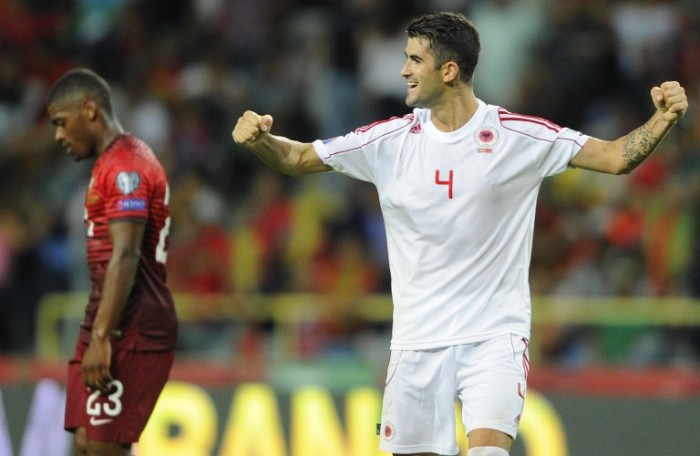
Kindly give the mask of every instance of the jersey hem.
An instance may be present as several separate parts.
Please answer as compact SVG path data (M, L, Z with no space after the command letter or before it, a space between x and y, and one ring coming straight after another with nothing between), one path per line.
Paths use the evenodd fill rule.
M432 453L440 455L450 455L459 456L459 449L456 447L450 447L450 448L427 445L416 445L402 446L392 445L388 442L382 441L379 446L381 450L395 454L422 453Z
M510 436L513 440L517 439L519 425L515 423L512 425L505 425L501 422L485 421L482 422L474 423L465 431L468 433L474 430L479 429L488 429L497 431L502 432Z
M401 342L391 341L390 346L390 350L408 350L415 351L437 349L452 346L471 344L480 342L502 336L511 334L523 337L530 340L530 332L519 329L506 329L501 331L466 337L461 337L447 340L425 341L413 341Z

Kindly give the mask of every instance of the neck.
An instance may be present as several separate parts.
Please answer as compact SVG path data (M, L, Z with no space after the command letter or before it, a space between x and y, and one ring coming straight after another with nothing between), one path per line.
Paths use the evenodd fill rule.
M446 132L454 131L460 128L470 120L478 108L478 102L475 96L472 86L464 83L458 83L445 93L445 98L440 105L432 108L431 113L431 120L438 130Z
M124 129L118 121L108 121L102 134L97 144L97 156L102 155L111 144L118 136L124 132Z

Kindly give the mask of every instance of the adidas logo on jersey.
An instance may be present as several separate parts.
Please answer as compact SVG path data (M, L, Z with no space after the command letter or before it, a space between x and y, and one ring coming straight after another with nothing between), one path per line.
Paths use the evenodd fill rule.
M410 130L410 133L414 134L418 134L422 133L422 127L420 123L415 124Z

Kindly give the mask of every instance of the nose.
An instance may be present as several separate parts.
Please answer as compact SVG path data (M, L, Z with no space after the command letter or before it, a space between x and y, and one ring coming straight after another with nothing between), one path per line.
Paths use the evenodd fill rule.
M65 137L63 130L61 127L57 127L55 133L54 141L59 143L62 142Z
M403 65L400 71L401 76L405 78L409 76L410 72L409 69L409 65L410 61L407 59Z

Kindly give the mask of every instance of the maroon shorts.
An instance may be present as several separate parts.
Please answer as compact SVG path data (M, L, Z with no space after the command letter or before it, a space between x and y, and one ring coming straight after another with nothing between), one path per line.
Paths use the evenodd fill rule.
M74 358L70 360L67 382L67 391L64 428L72 433L79 427L85 428L87 438L91 440L114 442L127 444L137 442L152 412L158 398L168 378L174 359L174 351L152 351L144 352L125 350L113 351L111 373L114 380L112 391L106 394L89 390L84 384L81 369L81 362L83 354L87 348L87 344L79 343Z

